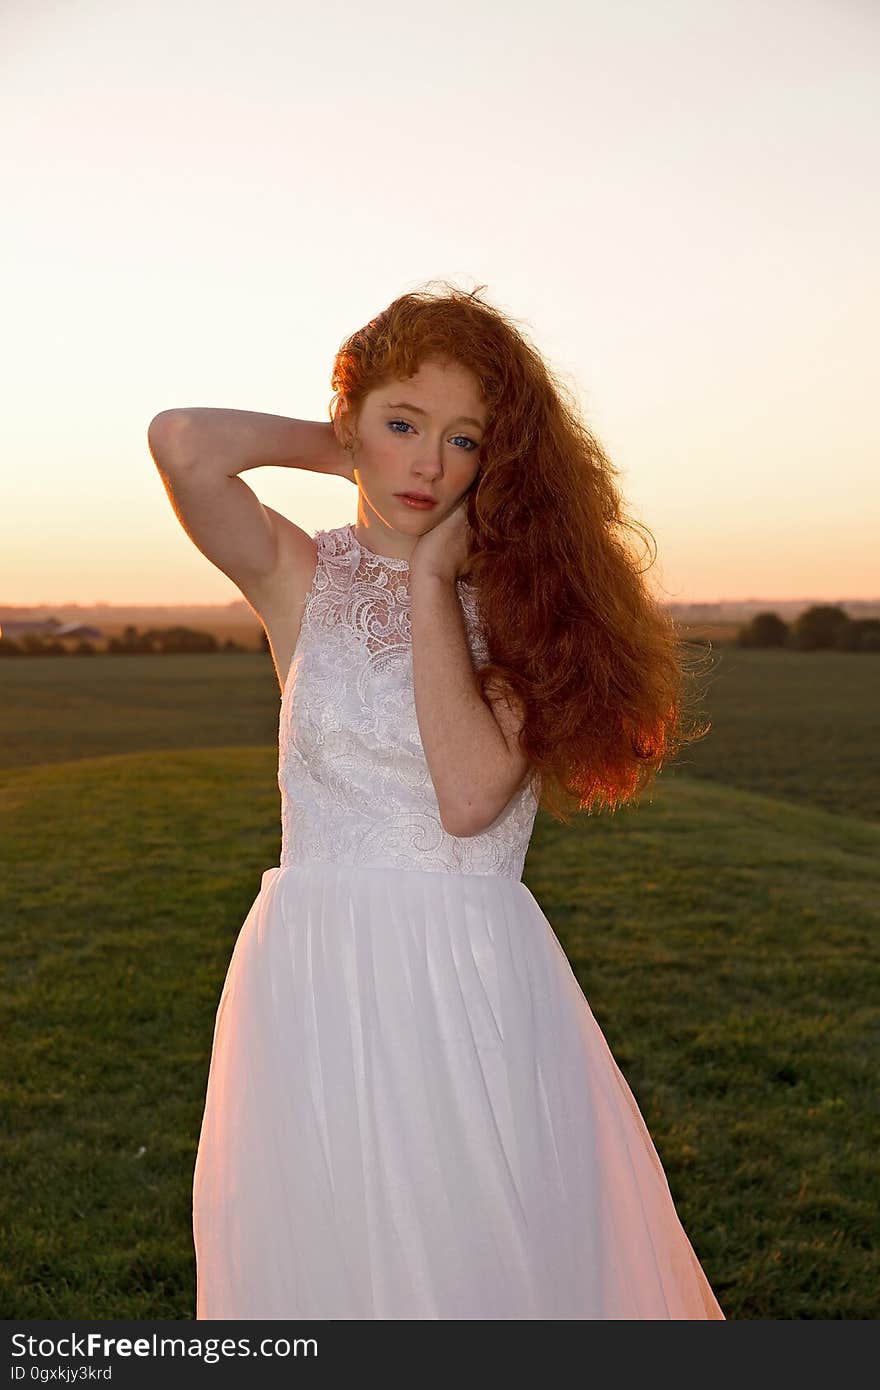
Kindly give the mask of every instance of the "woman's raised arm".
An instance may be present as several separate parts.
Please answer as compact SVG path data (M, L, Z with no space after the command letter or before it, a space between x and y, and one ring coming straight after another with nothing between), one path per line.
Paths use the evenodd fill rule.
M176 461L197 461L208 471L228 476L261 466L293 467L350 477L350 455L338 444L331 422L304 420L259 412L223 408L193 407L162 411L150 422L148 440L154 456L159 453Z
M199 550L230 579L261 614L272 603L279 580L306 569L314 560L314 541L304 530L262 502L238 474L260 466L296 467L355 480L349 453L338 443L331 423L232 409L191 408L163 411L152 420L147 433L150 451L178 521Z

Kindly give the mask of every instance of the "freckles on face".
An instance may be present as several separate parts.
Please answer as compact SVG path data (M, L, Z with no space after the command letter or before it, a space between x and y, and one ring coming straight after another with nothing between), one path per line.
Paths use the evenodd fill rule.
M448 504L453 503L467 490L480 470L481 442L486 426L486 410L475 378L461 366L428 362L413 377L377 388L364 401L359 428L360 446L359 466L365 481L390 492L415 488L426 491Z

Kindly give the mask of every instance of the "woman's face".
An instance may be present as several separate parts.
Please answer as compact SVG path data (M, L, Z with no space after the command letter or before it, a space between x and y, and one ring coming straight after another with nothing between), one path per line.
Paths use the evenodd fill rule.
M394 381L369 393L361 404L353 456L353 471L368 521L416 538L433 528L452 510L476 477L480 464L480 446L488 419L488 409L481 399L477 377L459 364L430 360L423 362L414 377ZM434 507L417 508L409 506L398 494L416 492L437 499Z

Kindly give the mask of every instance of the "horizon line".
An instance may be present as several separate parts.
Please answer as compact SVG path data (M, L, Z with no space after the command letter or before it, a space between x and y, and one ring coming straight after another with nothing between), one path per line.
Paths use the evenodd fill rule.
M255 612L246 599L241 597L237 599L208 601L202 600L91 600L64 600L5 603L0 600L0 611L15 609L88 608L200 608L221 609L242 606L258 620ZM688 598L662 598L655 596L660 604L685 604L693 606L719 606L736 604L771 603L789 604L793 603L838 605L850 603L880 603L880 595L870 596L838 596L830 597L807 595L788 598L756 596L706 599Z

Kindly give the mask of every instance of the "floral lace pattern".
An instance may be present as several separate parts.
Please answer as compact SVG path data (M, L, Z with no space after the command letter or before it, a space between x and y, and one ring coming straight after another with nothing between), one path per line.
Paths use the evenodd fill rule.
M528 774L493 824L477 835L457 838L444 829L418 726L413 685L408 562L376 554L359 543L351 524L314 533L318 562L304 608L300 633L281 696L278 775L282 815L281 867L312 861L521 877L538 805ZM475 669L488 658L475 599L462 580L456 584Z

